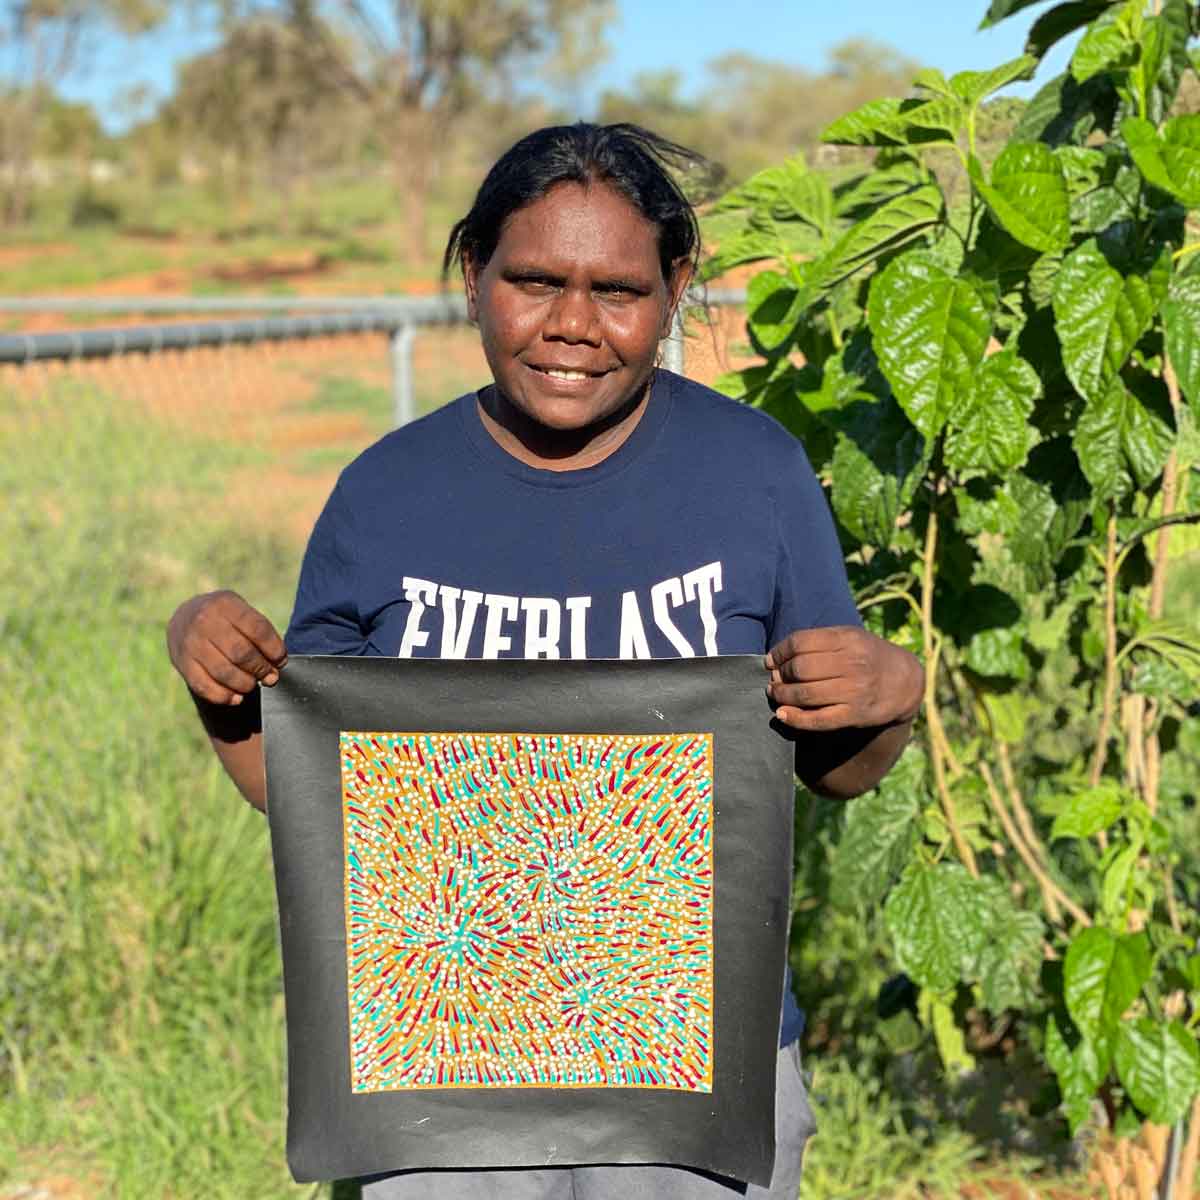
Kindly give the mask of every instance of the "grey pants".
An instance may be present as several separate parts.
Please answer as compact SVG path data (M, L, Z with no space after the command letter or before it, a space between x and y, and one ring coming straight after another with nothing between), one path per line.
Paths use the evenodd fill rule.
M728 1200L739 1195L759 1200L796 1200L800 1183L802 1154L816 1127L802 1077L798 1044L794 1043L778 1052L776 1088L776 1153L774 1171L769 1189L691 1170L667 1166L606 1166L540 1169L407 1171L363 1184L363 1200Z

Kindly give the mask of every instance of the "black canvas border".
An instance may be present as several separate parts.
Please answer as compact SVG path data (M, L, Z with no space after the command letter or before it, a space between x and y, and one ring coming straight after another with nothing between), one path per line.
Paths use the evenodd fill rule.
M274 858L287 1015L288 1107L287 1156L295 1179L308 1181L418 1169L525 1167L660 1162L691 1167L763 1185L769 1184L774 1154L774 1086L789 911L793 806L791 745L770 726L761 659L751 656L643 661L412 660L312 656L292 658L276 686L263 692L269 819ZM354 1094L350 1089L343 891L344 869L339 740L341 730L568 733L712 732L714 775L714 1066L712 1094L634 1088L421 1089Z

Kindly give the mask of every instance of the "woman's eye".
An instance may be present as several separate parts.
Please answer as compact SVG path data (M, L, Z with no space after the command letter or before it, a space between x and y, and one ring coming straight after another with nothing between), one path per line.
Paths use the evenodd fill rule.
M520 287L525 291L534 294L546 294L556 289L555 283L549 279L538 277L527 277L518 281Z
M619 284L610 284L598 287L595 292L603 298L611 300L626 301L634 298L636 294L632 288Z

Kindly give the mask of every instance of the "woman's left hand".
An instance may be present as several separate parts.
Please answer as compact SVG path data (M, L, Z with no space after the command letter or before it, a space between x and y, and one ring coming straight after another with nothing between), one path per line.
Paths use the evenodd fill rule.
M765 664L770 673L769 696L777 707L775 717L793 729L811 732L889 727L910 722L919 710L924 690L924 671L917 657L858 626L838 626L795 631L776 645L766 656Z

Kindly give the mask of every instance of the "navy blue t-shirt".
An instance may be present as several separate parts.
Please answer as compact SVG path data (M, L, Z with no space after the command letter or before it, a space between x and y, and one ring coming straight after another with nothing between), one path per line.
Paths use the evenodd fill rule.
M827 503L799 442L770 417L661 369L655 376L646 410L631 436L596 466L559 473L530 467L501 448L482 425L473 393L381 439L344 470L310 537L286 644L292 653L462 658L638 658L763 653L792 630L859 623ZM796 1039L803 1022L788 989L780 1044Z

